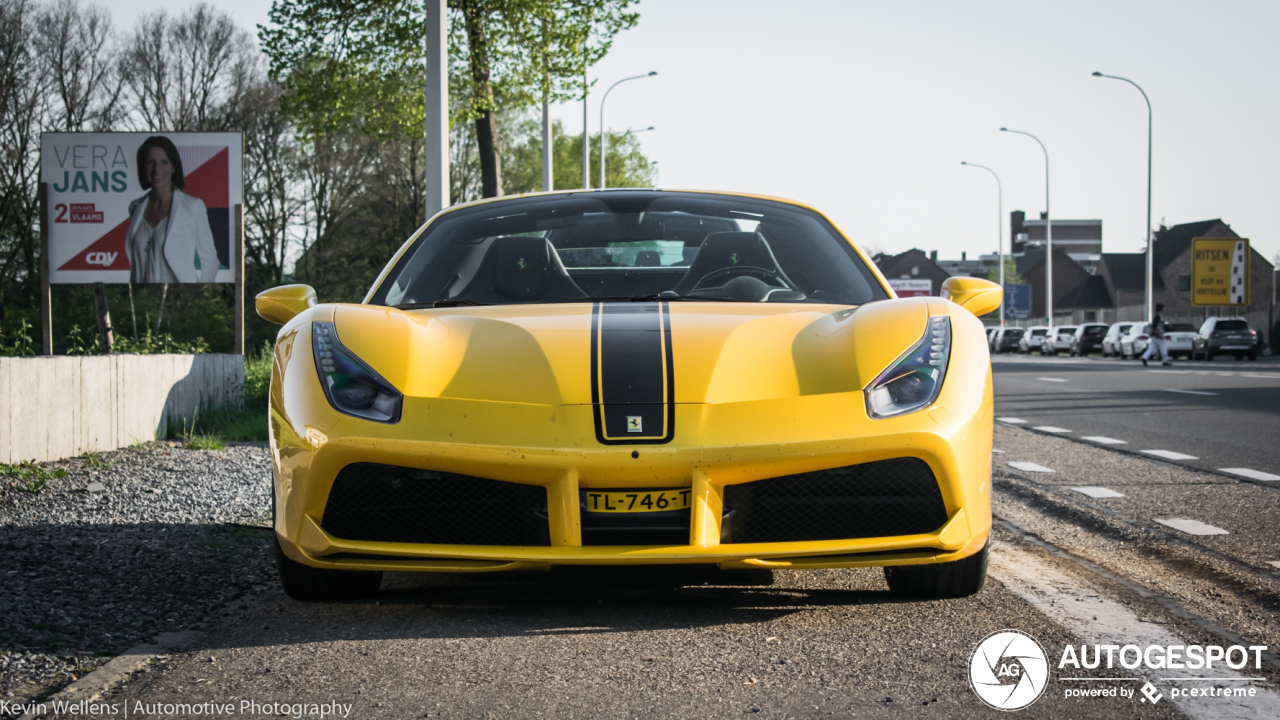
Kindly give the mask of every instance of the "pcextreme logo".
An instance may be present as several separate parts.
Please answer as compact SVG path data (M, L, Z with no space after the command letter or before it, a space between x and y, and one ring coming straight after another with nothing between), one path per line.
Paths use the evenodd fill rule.
M1039 700L1047 685L1049 671L1046 653L1034 638L1017 630L1002 630L990 634L978 644L971 657L969 672L971 685L978 697L988 706L1000 711L1014 711L1027 707Z

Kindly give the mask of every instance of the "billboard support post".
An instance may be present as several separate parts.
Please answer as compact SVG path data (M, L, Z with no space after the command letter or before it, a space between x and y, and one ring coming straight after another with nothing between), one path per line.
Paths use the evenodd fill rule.
M244 310L244 227L243 204L237 203L234 207L232 220L233 228L233 263L235 275L234 294L234 343L233 354L245 355Z
M113 354L113 331L111 324L104 282L94 282L94 289L98 327L103 340L104 346L107 354Z
M39 182L38 189L39 234L41 252L41 280L40 297L41 309L42 355L48 356L53 354L52 345L52 333L50 271L49 236L47 224L47 183Z

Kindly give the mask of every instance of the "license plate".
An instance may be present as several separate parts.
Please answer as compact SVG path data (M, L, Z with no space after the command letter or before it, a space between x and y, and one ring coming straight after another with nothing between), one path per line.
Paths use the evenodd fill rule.
M688 509L691 505L691 489L617 491L585 491L586 507L587 512L616 513L661 512Z

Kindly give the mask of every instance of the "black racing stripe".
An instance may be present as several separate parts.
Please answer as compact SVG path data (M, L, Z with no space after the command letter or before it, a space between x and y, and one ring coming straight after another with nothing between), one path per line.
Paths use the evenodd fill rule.
M674 378L669 311L666 303L598 303L593 307L591 382L597 440L603 444L658 444L670 442L674 434Z

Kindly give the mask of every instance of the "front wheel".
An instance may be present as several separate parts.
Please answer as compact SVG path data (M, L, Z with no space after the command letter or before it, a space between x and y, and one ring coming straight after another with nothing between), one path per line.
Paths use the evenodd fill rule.
M979 592L984 586L988 568L990 540L978 553L959 560L941 564L892 566L884 569L885 577L891 593L898 596L928 598L955 598L971 596Z
M276 563L280 580L285 593L295 600L315 602L358 599L374 595L379 591L383 573L376 571L362 571L330 570L310 567L292 560L286 556L277 541L275 545Z

